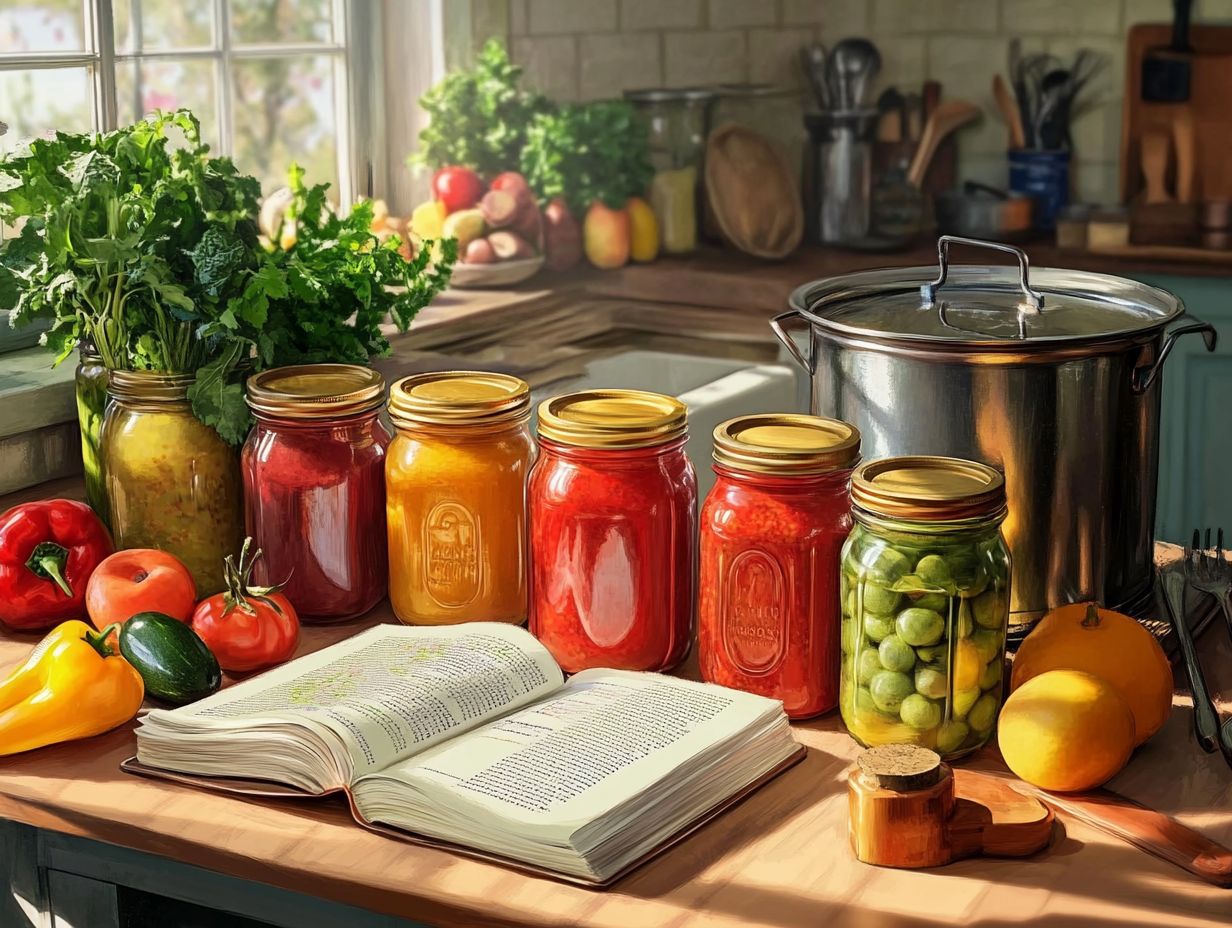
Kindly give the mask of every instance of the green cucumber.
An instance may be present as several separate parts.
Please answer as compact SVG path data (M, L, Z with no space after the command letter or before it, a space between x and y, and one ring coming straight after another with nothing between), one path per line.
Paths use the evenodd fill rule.
M141 674L148 694L173 705L184 705L214 693L221 686L221 671L216 657L188 624L158 612L142 612L131 617L121 626L119 646L122 656Z

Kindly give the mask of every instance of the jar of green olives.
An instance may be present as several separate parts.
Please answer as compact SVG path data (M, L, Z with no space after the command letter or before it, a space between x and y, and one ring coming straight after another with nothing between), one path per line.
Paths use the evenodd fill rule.
M853 473L851 492L854 526L843 548L840 593L842 599L840 711L849 731L864 746L907 742L931 748L946 758L955 758L983 746L992 734L1000 707L1009 606L1010 556L1000 528L1007 512L1004 479L997 470L979 463L944 457L897 457L866 462Z

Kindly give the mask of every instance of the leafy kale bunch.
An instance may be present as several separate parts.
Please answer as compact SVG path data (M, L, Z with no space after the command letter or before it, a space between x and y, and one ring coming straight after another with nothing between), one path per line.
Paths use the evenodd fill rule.
M612 101L561 106L556 112L538 115L527 132L527 143L521 155L521 169L529 184L544 201L562 196L576 216L581 216L594 200L619 209L631 196L643 195L653 173L645 125L629 103Z
M305 186L302 169L293 165L288 175L291 198L280 225L269 238L289 246L268 245L257 268L251 270L235 243L220 235L210 249L193 253L199 283L235 293L219 316L202 326L202 336L224 341L229 348L201 370L190 394L199 416L217 427L225 439L238 443L247 431L248 415L239 375L248 364L262 369L293 364L327 362L366 364L372 356L389 354L390 346L380 327L388 316L401 331L406 329L417 312L447 285L457 255L456 240L426 241L408 262L399 251L400 242L396 236L382 242L371 232L372 204L358 202L345 217L337 215L327 203L328 185Z
M408 160L435 169L449 165L467 166L488 179L507 170L517 170L529 127L536 115L552 111L553 105L543 96L521 90L519 86L522 69L512 64L504 47L499 41L490 40L480 52L474 70L449 74L418 101L430 118L430 124L420 132L418 151Z
M43 339L60 363L84 337L92 341L110 368L189 373L206 363L219 346L214 341L197 337L196 326L221 312L229 295L196 282L193 254L203 241L222 236L256 263L257 231L254 216L260 191L256 179L240 174L228 158L209 158L195 116L184 110L159 114L108 134L57 134L51 138L33 140L0 159L0 219L10 224L26 220L19 237L0 243L0 310L10 310L13 326L43 318L52 324ZM167 143L172 132L182 136L183 147L173 148Z

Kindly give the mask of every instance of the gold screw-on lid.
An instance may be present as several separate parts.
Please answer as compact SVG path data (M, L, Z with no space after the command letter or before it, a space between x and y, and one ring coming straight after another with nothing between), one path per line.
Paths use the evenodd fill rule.
M851 497L858 516L861 509L876 516L926 522L946 522L1004 518L1006 510L1006 496L1004 479L1000 472L984 464L955 458L927 456L904 456L869 461L859 466L852 475Z
M385 391L384 378L374 370L363 366L342 364L305 364L272 369L255 374L247 380L247 403L256 415L298 419L329 419L366 413L379 408L384 401Z
M529 415L530 394L527 383L515 377L503 374L473 371L452 371L412 375L394 383L390 391L390 416L396 426L492 424L519 419Z
M538 431L542 438L568 445L586 448L639 448L667 443L687 433L687 406L675 398L655 393L632 390L608 389L585 391L556 397L540 403Z
M800 414L766 414L732 418L714 429L713 459L717 464L741 471L766 474L803 476L822 474L852 466L859 459L860 433L854 426L839 420Z
M142 404L179 403L186 402L188 389L195 381L195 374L173 374L149 371L110 370L108 382L108 391L113 397L122 402Z

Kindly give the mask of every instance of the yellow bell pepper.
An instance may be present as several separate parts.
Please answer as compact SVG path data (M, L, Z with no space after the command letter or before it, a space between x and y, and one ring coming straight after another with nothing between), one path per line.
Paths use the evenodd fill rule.
M25 663L0 685L0 755L13 754L52 744L101 734L134 718L142 703L145 689L139 672L113 649L115 624L100 632L81 621L73 620L57 625L36 647Z

